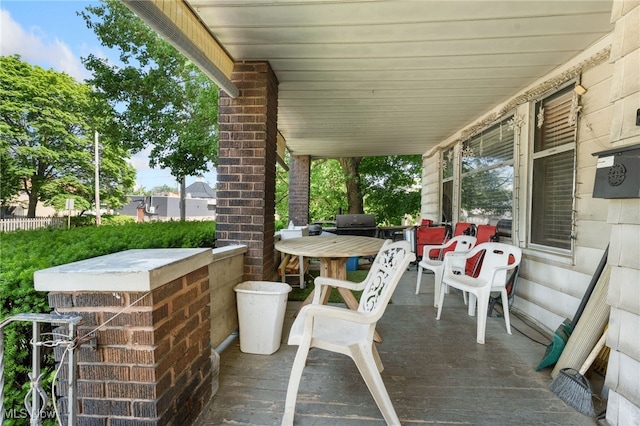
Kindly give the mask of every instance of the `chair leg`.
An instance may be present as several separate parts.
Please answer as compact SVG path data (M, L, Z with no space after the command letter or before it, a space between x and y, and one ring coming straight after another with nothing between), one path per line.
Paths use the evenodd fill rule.
M383 365L376 347L374 343L372 346L372 355L376 364L378 372L380 372L381 373L384 369L384 365Z
M439 320L441 316L441 313L445 294L447 285L443 283L442 285L441 283L439 298L437 308L437 313L436 320Z
M508 334L512 334L511 330L510 321L509 306L508 297L506 289L502 289L501 292L502 305L504 318L505 319L505 323Z
M481 292L476 296L477 300L477 342L481 344L485 344L485 335L487 318L488 306L489 292Z
M422 274L423 272L423 268L422 266L418 266L418 273L417 278L416 289L415 294L419 294L420 287L421 283Z
M297 351L292 368L286 395L284 415L282 421L282 426L291 426L293 423L295 412L295 407L299 386L309 350L309 344L304 345L300 345Z
M440 290L442 286L442 270L436 270L438 269L434 270L434 307L438 307L438 297L440 293ZM444 285L444 289L448 292L448 286Z
M351 356L383 416L388 425L401 425L376 364L371 348L367 348L360 345L354 345L350 347Z
M476 313L476 309L477 299L476 295L470 292L468 294L468 315L471 316L475 316Z

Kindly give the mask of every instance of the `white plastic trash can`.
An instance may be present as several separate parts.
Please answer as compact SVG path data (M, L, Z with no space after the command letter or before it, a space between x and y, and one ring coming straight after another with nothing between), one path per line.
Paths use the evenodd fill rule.
M280 346L287 301L291 287L287 284L277 282L257 281L245 281L233 287L236 293L239 324L240 351L247 353L268 355L277 351Z

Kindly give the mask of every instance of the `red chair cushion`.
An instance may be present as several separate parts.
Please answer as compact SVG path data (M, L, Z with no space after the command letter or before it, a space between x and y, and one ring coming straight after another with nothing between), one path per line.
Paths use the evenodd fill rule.
M465 231L472 227L471 223L461 222L460 222L456 224L454 232L454 236L456 236L463 235Z
M490 225L477 225L476 236L476 245L487 242L493 241L497 241L496 238L497 231L496 226Z
M445 227L418 227L416 230L417 255L422 257L425 244L426 245L439 245L445 242L447 231ZM440 250L432 250L429 254L430 258L434 254L433 258L438 258Z

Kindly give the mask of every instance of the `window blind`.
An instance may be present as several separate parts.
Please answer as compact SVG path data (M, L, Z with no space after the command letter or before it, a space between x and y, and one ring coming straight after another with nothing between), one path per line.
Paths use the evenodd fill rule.
M572 232L575 148L556 153L552 153L536 157L533 161L533 183L531 203L531 242L534 243L564 249L570 249ZM534 152L540 152L553 148L575 143L575 125L569 120L573 95L572 91L568 88L545 99L536 105L537 121L534 144Z
M570 143L575 142L575 126L570 122L569 118L573 96L573 92L568 88L549 98L539 102L537 108L536 132L534 152L538 152Z

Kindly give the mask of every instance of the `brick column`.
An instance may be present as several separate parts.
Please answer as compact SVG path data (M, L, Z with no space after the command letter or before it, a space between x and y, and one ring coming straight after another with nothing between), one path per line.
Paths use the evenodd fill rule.
M244 271L245 279L256 280L272 280L275 274L274 246L275 184L278 82L269 64L264 62L243 62L235 65L232 80L241 92L237 98L231 98L221 90L219 101L219 157L217 171L217 204L216 243L218 247L241 243L248 246Z
M170 424L192 425L212 396L212 368L210 344L209 264L173 278L149 291L49 291L49 304L61 314L80 315L83 319L77 335L82 336L94 330L97 346L93 347L86 341L77 349L78 363L78 412L77 424L81 426L106 425L130 426L139 425L157 426ZM58 389L60 404L66 408L67 389L62 381ZM50 276L42 279L52 287L62 287L59 280L51 280ZM131 280L124 267L120 278L113 276L116 281ZM65 348L55 348L56 361L60 362ZM65 367L60 377L68 377ZM171 271L165 273L166 268L160 275L166 277Z
M290 157L289 178L289 203L288 216L290 221L293 221L295 226L307 225L310 219L309 216L310 170L310 156L292 156Z

